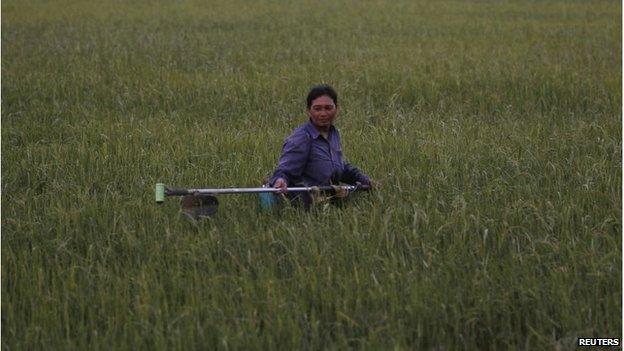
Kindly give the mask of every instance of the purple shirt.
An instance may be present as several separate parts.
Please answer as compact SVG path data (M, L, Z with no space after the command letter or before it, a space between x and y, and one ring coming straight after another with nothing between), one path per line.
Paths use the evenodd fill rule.
M370 184L369 178L358 169L346 162L343 156L338 130L332 125L328 134L328 139L325 139L310 121L293 130L292 134L285 140L278 166L270 180L271 187L278 178L284 178L289 186L319 186L342 183L353 184L360 182L364 184Z

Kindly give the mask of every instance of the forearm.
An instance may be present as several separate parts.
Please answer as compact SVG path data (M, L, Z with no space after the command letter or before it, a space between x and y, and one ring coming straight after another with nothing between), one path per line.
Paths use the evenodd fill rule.
M309 154L309 141L304 137L298 136L300 137L292 137L287 139L283 147L282 154L279 160L278 165L271 178L269 183L272 187L278 179L281 178L285 180L289 186L294 184L297 179L301 177Z
M370 177L363 172L359 169L347 163L345 164L341 181L348 184L352 184L361 183L366 185L370 185Z

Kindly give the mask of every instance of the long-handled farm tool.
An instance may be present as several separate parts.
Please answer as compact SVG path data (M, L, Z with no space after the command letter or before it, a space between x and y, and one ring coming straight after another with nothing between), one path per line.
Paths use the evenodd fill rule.
M261 205L263 209L269 209L276 203L273 194L282 193L282 189L269 187L245 188L217 188L213 189L207 188L200 189L170 188L161 183L157 183L155 189L155 201L160 204L164 202L166 197L173 196L182 196L181 204L183 212L192 218L199 219L214 215L217 211L219 203L215 195L230 194L242 194L255 193L260 194ZM323 193L352 192L358 190L369 190L369 185L340 185L337 186L290 187L286 189L290 193L304 192L315 193Z

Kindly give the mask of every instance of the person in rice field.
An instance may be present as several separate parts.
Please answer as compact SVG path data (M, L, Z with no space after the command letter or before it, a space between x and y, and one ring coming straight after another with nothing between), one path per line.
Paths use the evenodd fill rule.
M283 194L287 193L287 187L300 187L338 185L342 183L361 186L362 185L371 186L371 179L359 169L346 161L342 151L340 135L334 124L339 112L338 97L336 92L330 85L319 85L313 87L306 96L308 121L296 128L285 140L277 167L268 181L268 186L282 189ZM295 200L302 203L307 209L314 200L314 194L302 193L287 194L290 201ZM335 197L344 198L349 194L345 191L337 191Z

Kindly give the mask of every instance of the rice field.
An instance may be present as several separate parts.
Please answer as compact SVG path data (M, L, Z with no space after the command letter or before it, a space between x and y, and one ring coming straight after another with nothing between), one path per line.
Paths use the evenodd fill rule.
M318 350L573 350L578 337L622 337L622 52L621 3L616 1L383 1L124 1L6 0L2 2L1 201L1 342L3 350L170 350ZM269 213L259 211L257 196L223 195L217 216L194 224L181 214L175 198L156 206L153 191L156 182L183 187L254 187L275 168L285 136L305 120L305 97L311 85L329 83L338 91L341 111L335 126L341 131L345 156L382 185L374 193L354 193L344 206L321 206L309 212L291 208Z

